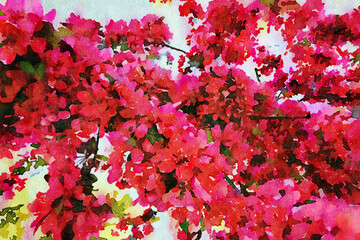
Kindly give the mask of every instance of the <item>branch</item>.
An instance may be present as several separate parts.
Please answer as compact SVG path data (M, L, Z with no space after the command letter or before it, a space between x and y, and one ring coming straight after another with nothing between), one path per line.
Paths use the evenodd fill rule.
M281 95L282 95L282 91L280 91L278 95L277 95L275 100L278 101L279 100Z
M94 161L95 161L97 153L99 149L98 147L99 143L100 128L100 124L99 122L98 129L98 130L96 142L96 147L94 151Z
M257 68L255 68L255 71L258 82L262 82L260 81L260 77L261 75L259 73Z
M261 120L265 119L270 120L280 120L287 119L291 120L300 119L309 119L310 117L310 113L309 113L305 116L290 117L288 116L268 116L270 117L262 116L250 116L248 117L252 120Z
M161 45L165 47L169 47L168 48L184 53L185 55L187 52L183 50L169 45L163 42Z

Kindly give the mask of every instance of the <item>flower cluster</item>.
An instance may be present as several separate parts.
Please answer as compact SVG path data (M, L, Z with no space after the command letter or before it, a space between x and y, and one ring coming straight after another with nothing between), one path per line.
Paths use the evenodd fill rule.
M53 12L44 15L38 3L30 7L15 0L0 6L0 158L13 158L14 153L22 149L29 150L5 173L0 174L0 195L9 200L26 186L24 172L41 167L47 170L43 183L49 186L47 192L38 192L34 201L26 206L35 218L31 225L33 232L41 231L48 239L94 239L111 219L116 219L116 229L111 236L118 237L120 232L131 231L131 239L142 239L153 231L153 223L157 212L166 212L174 219L177 239L199 239L206 233L213 239L357 239L360 235L360 227L357 222L360 212L360 143L356 132L360 125L359 45L360 41L359 8L342 15L327 15L320 0L308 0L303 4L288 0L273 1L253 0L246 6L234 0L211 0L206 10L195 0L184 1L179 7L179 15L188 18L190 31L186 40L191 49L187 53L168 44L172 35L162 16L147 15L140 20L110 22L103 27L96 21L72 14L58 29L53 26ZM133 202L119 203L108 194L96 194L97 171L107 174L107 181L120 189L135 189L139 197ZM276 54L261 42L261 35L274 32L280 34L286 47L285 54ZM156 61L161 52L181 51L178 72L174 74ZM106 138L113 148L109 156L99 155L99 141ZM123 211L132 204L139 204L147 209L135 217ZM248 75L248 62L254 63L255 78ZM271 81L263 81L264 75Z

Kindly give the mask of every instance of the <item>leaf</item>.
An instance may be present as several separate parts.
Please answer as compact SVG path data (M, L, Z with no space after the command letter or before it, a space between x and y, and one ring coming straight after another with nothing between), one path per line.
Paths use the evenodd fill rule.
M38 240L52 240L52 239L51 235L47 236L43 236Z
M111 47L113 50L117 48L119 46L121 46L120 42L115 42L112 38L110 39L111 43Z
M26 170L25 167L18 167L20 168L15 168L13 171L13 173L20 175L23 175L24 174Z
M97 155L96 159L97 158L99 160L103 161L107 161L109 158L103 155Z
M154 217L151 219L150 220L151 223L156 223L154 222L160 221L160 217L156 216L157 217Z
M189 233L189 232L188 228L190 224L189 223L186 219L184 222L180 223L180 226L183 231L187 234Z
M121 218L125 216L125 210L133 205L133 201L130 196L131 195L127 194L123 196L123 198L119 201L113 200L111 207L113 211L117 216L119 218Z
M54 36L48 37L47 40L52 44L54 48L57 48L58 46L58 44L62 38L69 37L71 37L73 35L73 31L71 29L63 27L62 27L58 29L59 30L54 32Z
M18 222L19 217L17 217L14 211L19 210L23 205L24 204L20 204L14 207L9 207L5 208L0 211L0 216L5 216L5 219L1 219L0 226L0 228L2 228L7 224L9 223L16 224L17 220Z
M42 79L44 74L44 67L43 63L41 63L36 67L34 66L30 63L26 61L21 61L20 64L20 68L25 72L31 75L35 75Z
M222 145L220 145L220 153L228 157L231 157L232 155L229 150L229 147Z
M7 212L12 211L19 210L23 205L24 204L20 204L14 207L9 207L5 208L0 211L0 216L4 216Z
M103 237L96 238L92 235L89 240L108 240L105 238L101 238Z
M110 83L114 83L116 80L108 74L105 74L105 78L106 77L109 79Z
M136 145L136 140L133 138L129 138L127 141L127 143L133 147L137 146Z
M125 203L123 203L123 202L119 204L115 201L114 202L112 205L112 208L113 212L118 216L116 217L122 218L124 215L125 207Z
M355 63L359 61L360 61L360 53L358 53L354 56L356 57L352 59Z
M36 144L33 143L29 145L34 148L39 148L41 143L40 142Z
M155 54L152 53L148 55L147 54L146 59L159 59L159 57Z
M57 135L55 139L58 141L67 136L65 135L58 135L58 137Z
M34 74L38 76L40 79L41 80L43 78L44 74L44 67L43 63L40 63L34 72Z
M262 4L268 5L266 6L271 7L272 4L273 6L275 1L273 0L260 0L258 1Z
M122 50L120 51L125 51L129 50L128 45L128 43L127 42L123 42L121 45L120 49Z
M0 189L0 196L3 195L3 191L4 190Z
M0 8L0 16L6 16L6 15Z
M207 143L214 142L214 138L211 133L211 130L210 129L206 129L205 132L207 136Z
M205 231L206 230L205 225L204 217L203 215L200 219L201 231Z
M33 162L26 162L27 166L25 167L25 171L29 171L31 167ZM25 163L25 162L24 161L24 163Z
M44 159L42 157L38 156L38 159L35 164L34 167L36 169L40 166L47 166L46 160L45 162Z
M20 64L20 68L25 72L32 75L36 72L35 71L33 65L30 63L25 61L21 61Z
M232 188L236 189L237 188L233 181L226 175L224 178L229 184Z
M261 131L259 126L255 126L257 127L252 128L252 133L255 135L259 135L257 136L263 137L263 131Z
M305 204L311 204L317 201L311 200L306 200L302 203Z
M161 142L159 141L163 140L163 138L161 134L159 134L156 126L153 126L153 128L149 129L146 135L147 135L147 137L151 144L154 145L156 141L157 141Z

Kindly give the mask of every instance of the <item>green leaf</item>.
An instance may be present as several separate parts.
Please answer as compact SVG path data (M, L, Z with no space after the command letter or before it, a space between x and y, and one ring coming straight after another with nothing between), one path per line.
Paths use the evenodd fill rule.
M319 130L314 133L318 133L317 136L318 140L322 140L324 135L324 133L320 128Z
M311 204L317 201L311 200L306 200L302 203L305 204Z
M252 133L255 135L260 135L258 136L263 137L263 131L261 131L259 126L255 126L257 127L252 128Z
M103 237L96 238L93 236L91 236L89 240L108 240L105 238L101 238Z
M205 231L206 230L205 225L204 216L202 216L200 220L201 230L201 231Z
M236 189L236 186L232 180L226 175L225 175L224 179L227 181L232 188Z
M98 160L107 161L109 158L103 155L97 155L97 158Z
M52 239L51 235L47 236L43 236L38 240L52 240Z
M155 54L152 53L148 55L147 54L146 59L159 59L159 57Z
M294 179L297 181L300 181L304 179L300 174L297 174Z
M353 61L356 62L360 61L360 53L357 53L355 56L355 58L353 58Z
M59 135L57 136L56 137L57 142L58 141L67 136L65 135Z
M110 83L114 83L116 80L108 74L105 74L105 78L106 77L109 79Z
M31 167L33 162L23 162L27 164L25 168L25 171L29 171Z
M6 15L0 8L0 16L6 16Z
M13 173L20 175L23 175L24 174L26 170L25 167L18 167L20 168L15 168L13 171Z
M16 224L17 220L18 222L19 217L17 217L14 211L18 210L24 205L22 204L21 204L14 207L9 207L5 208L0 211L0 216L5 216L5 218L1 219L0 226L0 228L2 228L7 224L9 223Z
M229 147L225 146L221 144L220 147L220 153L228 157L231 157L232 155L229 150Z
M153 128L149 129L147 133L147 137L151 144L154 145L156 141L160 141L164 139L163 138L161 134L159 134L156 126L153 126Z
M36 75L41 79L43 78L44 72L44 67L43 63L41 63L36 67L34 66L30 63L26 61L21 61L20 64L20 68L25 72L31 75Z
M39 65L34 72L40 79L42 79L44 74L44 66L42 62L40 65L39 63Z
M260 3L263 4L267 5L267 7L272 7L270 6L274 5L274 0L259 0Z
M133 147L137 146L136 145L136 140L133 138L129 138L127 141L127 143Z
M5 44L1 42L0 45L0 47L3 47Z
M123 198L119 201L113 200L111 207L113 211L113 213L115 213L118 218L121 218L125 216L126 215L124 211L128 208L132 206L133 205L133 201L130 196L131 195L127 194L123 196Z
M111 43L111 47L113 50L117 48L119 46L121 46L120 42L116 42L112 39L110 39Z
M207 143L214 142L214 138L211 133L211 130L210 129L206 129L205 132L207 136Z
M29 145L34 148L39 148L41 143L40 142L36 144L33 143Z
M124 214L125 208L125 203L123 203L123 202L119 204L116 202L115 201L112 205L113 214L114 212L118 218L121 218L125 216L125 212Z
M0 196L3 195L3 191L4 190L0 189Z
M24 204L20 204L14 207L9 207L5 208L0 211L0 216L4 216L7 212L11 211L15 211L20 209L23 205Z
M186 219L184 222L180 223L180 226L183 231L187 234L189 233L189 232L188 228L190 224L189 223Z
M38 159L35 164L34 167L36 169L40 166L47 166L46 160L45 162L44 159L40 156L38 156Z
M33 65L30 63L25 61L21 61L20 64L20 68L25 72L32 75L36 72L35 71Z
M128 45L128 43L127 42L123 42L121 45L120 49L122 50L120 51L125 51L129 50Z

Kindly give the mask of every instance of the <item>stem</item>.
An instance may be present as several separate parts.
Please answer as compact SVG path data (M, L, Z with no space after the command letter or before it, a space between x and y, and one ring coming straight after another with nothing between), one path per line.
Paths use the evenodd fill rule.
M252 120L261 120L265 119L270 120L280 120L287 119L291 120L300 119L309 119L310 117L310 113L309 113L305 116L290 117L288 116L271 116L267 117L263 116L250 116L248 117Z
M210 67L211 76L213 77L222 79L223 78L219 76L214 72L212 67Z
M169 47L168 48L184 53L185 55L187 52L183 50L169 45L163 42L161 45L165 47Z
M50 214L52 211L51 209L47 214L42 217L36 225L34 231L34 235L40 226L44 221Z
M260 77L261 75L259 73L257 68L255 68L255 71L258 82L262 82L260 81Z
M277 95L275 100L278 101L279 100L281 95L282 95L282 91L279 91L281 92Z
M96 141L96 147L94 151L94 161L95 163L97 153L99 149L98 147L99 143L100 128L100 123L98 126L98 131Z

